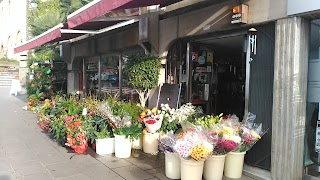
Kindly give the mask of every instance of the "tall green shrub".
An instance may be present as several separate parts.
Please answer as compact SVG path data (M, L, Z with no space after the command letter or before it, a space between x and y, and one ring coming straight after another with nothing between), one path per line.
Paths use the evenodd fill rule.
M157 57L153 55L138 54L134 54L129 57L127 64L127 69L126 71L128 75L129 83L133 88L136 88L139 95L140 102L142 107L145 107L146 102L150 94L152 88L153 88L157 87L159 79L161 64L160 59Z

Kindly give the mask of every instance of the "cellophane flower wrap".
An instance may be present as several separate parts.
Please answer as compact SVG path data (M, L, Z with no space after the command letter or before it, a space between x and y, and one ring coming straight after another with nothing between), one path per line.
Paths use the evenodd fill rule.
M163 119L163 114L161 114L161 111L156 108L151 109L153 110L147 109L145 109L140 115L139 119L137 119L141 122L144 122L146 128L149 133L154 133L160 129Z
M193 159L197 161L207 159L211 154L214 148L214 145L210 142L206 133L201 131L199 131L195 128L189 128L184 132L180 133L177 137L176 143L174 146L174 151L181 157L187 159Z
M247 117L242 122L239 127L239 136L240 136L242 140L240 145L239 146L236 151L241 152L249 151L261 138L267 131L262 129L262 123L255 123L256 115L252 114L253 113L248 113Z
M159 150L165 153L174 153L174 147L176 143L176 137L174 133L172 132L168 132L166 135L159 140Z
M235 115L227 115L229 116L222 117L219 121L218 125L216 127L215 131L212 132L217 134L218 138L217 143L213 152L213 154L218 155L222 155L232 151L234 151L238 149L242 142L242 140L239 134L239 129L240 125L238 117Z

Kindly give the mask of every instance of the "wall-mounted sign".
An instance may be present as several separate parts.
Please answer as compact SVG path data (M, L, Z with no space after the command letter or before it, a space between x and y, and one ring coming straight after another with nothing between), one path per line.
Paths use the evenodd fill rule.
M232 11L231 24L236 24L241 23L246 24L248 21L248 6L243 4L233 7Z

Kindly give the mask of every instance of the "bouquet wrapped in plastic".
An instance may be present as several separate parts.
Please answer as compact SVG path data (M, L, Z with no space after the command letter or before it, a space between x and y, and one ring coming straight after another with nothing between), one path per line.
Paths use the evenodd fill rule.
M251 113L248 113L247 118L243 120L239 127L239 134L242 140L242 142L238 148L237 151L241 152L248 151L256 144L267 131L262 129L262 123L256 123L254 122L256 117L257 116Z
M174 146L174 151L177 152L180 157L187 159L193 159L197 161L204 159L207 159L211 155L215 145L214 140L209 137L206 132L202 131L199 131L196 129L189 128L188 130L182 133L177 136L176 144Z

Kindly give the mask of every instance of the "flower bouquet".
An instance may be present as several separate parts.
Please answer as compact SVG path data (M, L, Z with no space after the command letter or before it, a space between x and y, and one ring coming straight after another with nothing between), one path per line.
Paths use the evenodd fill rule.
M169 108L171 107L167 104L161 104L160 114L164 115L163 116L163 119L162 124L160 130L162 132L166 134L166 133L170 132L174 132L179 128L178 125L179 124L178 120L175 115L176 111L174 108Z
M146 109L141 113L139 118L137 119L141 122L144 122L146 128L149 133L154 133L160 129L163 119L163 114L159 113L162 111L160 111L156 108L151 109L153 110L147 109Z

